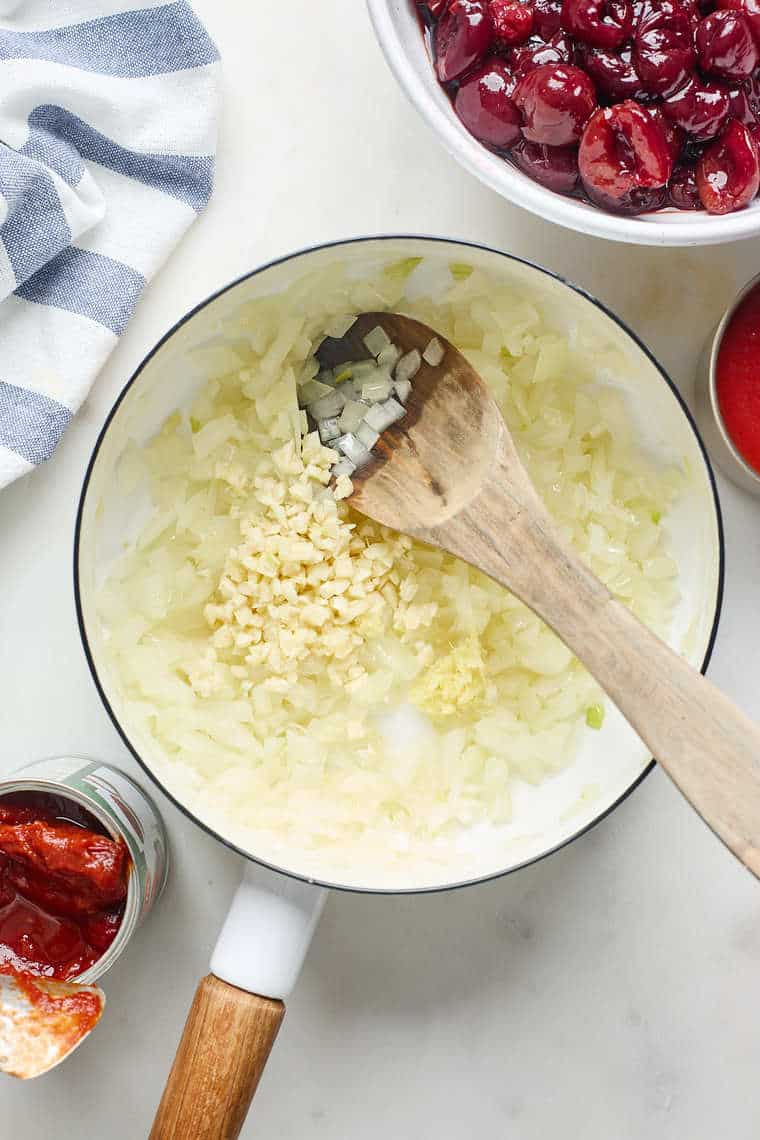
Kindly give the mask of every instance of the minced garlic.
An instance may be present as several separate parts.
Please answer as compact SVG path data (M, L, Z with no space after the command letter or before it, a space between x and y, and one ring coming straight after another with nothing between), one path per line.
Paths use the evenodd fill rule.
M248 692L255 681L277 676L291 684L323 667L334 685L351 688L367 674L355 660L355 652L390 627L407 633L428 626L438 610L435 603L415 607L413 600L418 588L413 561L407 556L413 540L370 524L358 529L327 486L337 455L313 433L306 436L298 449L290 440L271 455L272 474L255 476L253 494L241 523L242 542L229 552L217 590L203 611L212 633L211 642ZM208 695L208 675L190 679L197 692Z

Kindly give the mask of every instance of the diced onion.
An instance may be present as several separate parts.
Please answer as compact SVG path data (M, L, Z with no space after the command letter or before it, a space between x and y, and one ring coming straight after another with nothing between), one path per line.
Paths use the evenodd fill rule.
M348 433L336 440L334 446L347 458L353 463L356 469L366 464L371 458L370 452L353 433Z
M350 433L355 432L363 421L368 410L366 405L358 401L351 401L345 405L339 421L340 427L342 433Z
M342 401L343 406L353 400L355 392L353 384L351 380L347 379L338 384L335 390Z
M425 362L434 367L439 365L442 361L445 354L445 350L442 344L438 338L434 337L427 346L422 355Z
M395 345L391 343L380 351L377 358L378 366L392 368L397 364L402 354L400 349Z
M341 434L342 430L337 417L331 417L319 421L318 427L320 439L323 443L327 443L338 438Z
M405 414L405 409L392 397L381 404L376 405L369 409L365 417L365 422L372 428L380 434L394 423L402 419Z
M347 334L356 322L356 316L347 314L335 317L325 329L325 335L335 339L340 339Z
M380 438L379 433L371 428L369 424L365 421L357 428L356 435L359 440L367 449L372 450Z
M368 351L376 358L378 357L381 352L391 344L390 339L384 329L378 325L369 332L364 338L364 343Z
M339 414L344 406L345 400L337 390L332 390L329 394L322 397L308 406L308 410L313 419L318 422L323 419L335 416Z
M392 391L392 383L390 378L384 376L378 379L368 379L362 384L361 398L366 401L372 403L378 403L387 399Z
M330 385L323 383L318 380L311 380L302 386L299 390L299 401L303 407L314 403L321 398L330 394L333 390Z
M404 379L397 379L394 384L395 395L402 404L406 403L411 393L412 386L411 381Z
M414 349L402 356L396 366L394 374L396 381L411 381L417 374L421 366L421 356L418 350Z
M375 359L355 362L351 364L352 377L356 382L360 382L370 376L374 375L378 370L378 366Z

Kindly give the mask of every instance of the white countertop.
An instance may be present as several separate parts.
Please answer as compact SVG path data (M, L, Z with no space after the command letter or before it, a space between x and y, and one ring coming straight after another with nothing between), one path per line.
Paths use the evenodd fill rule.
M717 842L658 771L601 826L554 857L491 885L422 898L332 897L243 1136L274 1140L459 1140L473 1135L531 1140L756 1140L760 1118L760 887ZM224 58L225 103L215 199L144 299L127 334L50 464L0 495L0 772L54 753L95 756L136 771L99 702L76 635L71 578L72 531L85 465L106 412L134 367L169 325L215 288L259 263L298 247L336 238L383 231L435 233L480 241L537 261L587 287L632 324L668 368L688 399L700 343L738 285L758 270L760 242L689 252L618 246L567 233L510 206L453 164L397 89L377 47L361 0L196 1ZM105 981L109 1008L96 1033L65 1066L36 1083L0 1085L0 1136L25 1140L137 1140L146 1136L196 982L202 976L241 863L163 802L175 854L172 878L162 904ZM720 479L727 534L727 598L710 676L760 719L760 504Z

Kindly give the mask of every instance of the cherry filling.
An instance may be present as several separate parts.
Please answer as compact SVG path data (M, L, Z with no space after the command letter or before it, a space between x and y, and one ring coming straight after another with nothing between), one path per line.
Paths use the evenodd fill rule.
M669 198L671 202L677 209L686 210L699 210L703 208L696 181L696 174L694 166L680 164L675 167L669 183Z
M493 39L493 26L486 3L479 0L454 0L445 10L434 30L433 40L438 78L445 83L459 78L486 53Z
M648 90L656 94L663 95L673 91L687 79L695 64L695 54L691 24L687 11L679 5L662 0L659 6L645 10L638 24L634 42L633 59L639 77Z
M760 0L416 0L428 30L438 78L449 92L457 115L474 138L508 158L524 173L556 193L583 195L600 208L628 214L663 208L725 213L746 207L758 194L757 170L760 153Z
M562 0L534 0L533 8L534 12L534 32L545 41L549 40L561 30Z
M516 79L519 79L533 69L551 63L570 63L572 58L572 44L564 32L558 31L548 41L544 41L537 37L532 37L523 45L513 48L509 56L509 64Z
M622 46L630 37L633 26L633 9L628 0L564 0L562 11L562 26L577 39L590 45L614 50Z
M753 32L756 41L760 46L760 0L718 0L717 7L720 10L729 10L743 13L747 19Z
M529 38L533 30L534 22L534 9L530 3L519 0L490 0L489 11L494 30L494 47L498 50L523 43Z
M648 98L648 93L634 64L630 46L617 53L598 48L589 48L585 45L580 45L576 52L578 61L596 85L598 93L608 102L617 102L629 99L643 101Z
M596 107L596 97L593 84L585 72L574 66L562 64L546 64L531 71L519 81L514 93L514 101L523 118L522 134L530 142L562 147L579 142L585 125Z
M536 181L546 187L558 193L571 194L579 184L578 151L574 146L561 147L532 143L524 139L512 150L512 156L517 166Z
M684 150L686 136L682 130L665 117L660 107L651 105L647 110L648 114L662 129L673 163L677 162Z
M513 77L502 60L492 57L463 81L457 92L454 104L456 113L473 136L486 145L499 149L510 148L520 139L520 114L512 96L515 85Z
M639 213L652 208L654 203L660 204L673 168L672 152L663 127L635 102L627 101L614 107L597 110L584 131L579 151L579 170L585 190L591 200L607 209L624 213Z
M695 39L700 68L705 72L728 80L742 80L751 75L758 66L760 55L749 20L743 13L732 11L716 11L702 19L696 29Z
M662 108L665 115L695 140L702 141L714 137L725 123L729 115L730 106L728 93L725 88L713 82L703 82L696 78L690 78L683 87L663 101Z
M730 120L722 135L703 154L696 164L696 182L702 204L710 213L721 214L732 212L745 206L757 195L760 184L760 165L757 145L747 127L735 120Z

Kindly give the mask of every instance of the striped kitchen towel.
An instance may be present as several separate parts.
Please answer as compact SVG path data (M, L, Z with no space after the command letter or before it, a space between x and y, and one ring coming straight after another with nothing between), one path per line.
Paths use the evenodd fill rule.
M219 66L216 48L187 2L117 0L0 0L0 488L49 458L131 316L144 287L210 197L213 180Z

